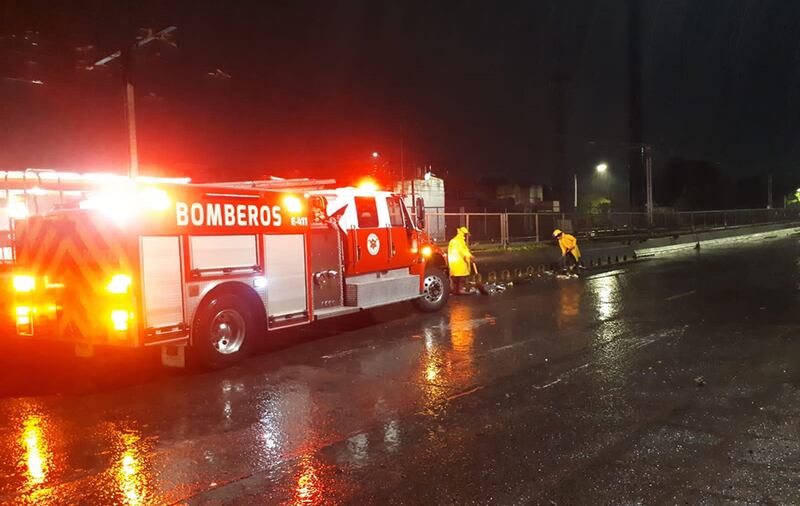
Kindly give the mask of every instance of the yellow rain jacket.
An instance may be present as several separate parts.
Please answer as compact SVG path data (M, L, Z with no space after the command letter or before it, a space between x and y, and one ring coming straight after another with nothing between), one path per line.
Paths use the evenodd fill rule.
M469 276L471 272L471 265L473 257L467 245L464 232L459 231L454 238L450 240L448 247L448 256L449 272L450 276Z
M563 256L565 256L568 252L572 252L576 260L580 260L581 254L579 248L577 244L577 239L572 235L565 233L563 233L558 241Z

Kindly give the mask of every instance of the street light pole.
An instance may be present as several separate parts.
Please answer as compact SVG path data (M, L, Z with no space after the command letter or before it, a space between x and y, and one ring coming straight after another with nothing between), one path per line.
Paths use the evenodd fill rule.
M642 148L642 155L645 162L646 180L646 207L648 222L649 225L653 225L654 208L653 197L653 187L652 164L652 159L650 147L643 145Z
M577 173L574 173L573 177L574 187L574 211L577 212L578 208L578 178Z

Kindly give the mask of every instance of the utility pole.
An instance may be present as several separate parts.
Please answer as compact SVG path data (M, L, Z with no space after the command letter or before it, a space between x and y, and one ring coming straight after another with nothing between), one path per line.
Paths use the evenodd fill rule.
M642 145L642 151L645 164L646 188L646 207L649 226L653 224L654 203L653 200L653 186L652 163L652 155L650 146Z
M773 178L772 174L768 174L767 179L767 204L766 209L772 209L773 205Z
M574 193L574 212L578 213L578 177L577 173L573 173Z
M642 205L646 203L646 195L641 195L644 189L643 176L646 170L643 145L644 141L643 124L643 42L642 31L643 21L641 0L627 0L627 27L628 103L628 143L631 147L629 153L629 198L632 211L642 211ZM635 152L641 147L641 153Z
M96 67L103 66L116 59L120 59L124 89L124 108L128 141L129 161L128 174L130 178L138 177L139 168L135 113L135 96L132 78L132 61L133 51L154 41L160 40L175 45L166 37L176 30L176 26L170 26L160 31L146 30L139 40L129 47L119 50L99 60L86 69L91 70Z
M418 222L418 208L416 200L415 187L415 180L417 171L416 167L412 163L413 170L412 168L411 188L412 206L414 213L414 218L415 222Z
M404 169L404 141L401 136L400 147L400 169L401 191L401 198L405 198L405 192Z
M139 173L138 152L138 147L136 130L135 109L135 100L134 87L132 81L132 52L130 48L122 50L120 59L121 63L124 90L124 109L128 136L129 166L128 172L129 178L133 179L137 178Z

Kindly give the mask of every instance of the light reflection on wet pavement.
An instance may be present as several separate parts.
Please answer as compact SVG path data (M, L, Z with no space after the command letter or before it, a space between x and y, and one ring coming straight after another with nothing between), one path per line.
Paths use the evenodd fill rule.
M0 400L0 502L15 504L284 504L307 505L350 503L398 504L667 502L712 503L731 501L793 503L800 501L800 426L797 313L798 247L795 241L780 241L763 247L719 248L588 275L581 280L545 281L490 297L458 297L440 314L420 315L403 305L344 320L335 320L282 337L296 341L228 370L202 374L163 372L143 365L153 357L134 357L88 371L68 357L51 362L54 380L25 352L3 363L7 397ZM703 375L703 387L693 380Z

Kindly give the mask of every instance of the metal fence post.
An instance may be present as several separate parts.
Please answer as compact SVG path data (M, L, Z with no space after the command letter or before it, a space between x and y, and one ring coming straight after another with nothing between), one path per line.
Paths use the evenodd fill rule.
M500 242L502 247L506 247L506 234L504 214L500 214L499 218L500 230Z
M536 242L539 242L539 214L537 213L535 213L535 228Z

